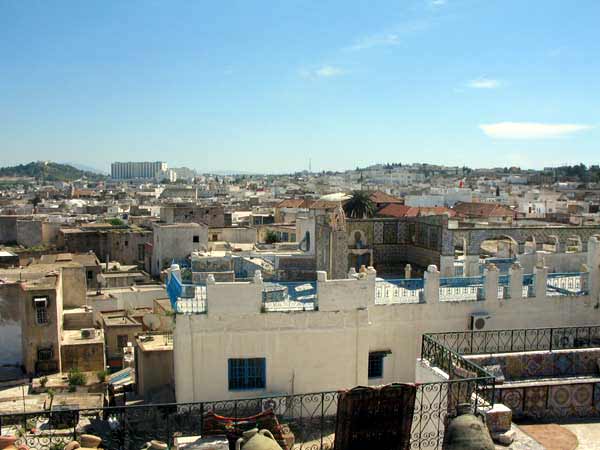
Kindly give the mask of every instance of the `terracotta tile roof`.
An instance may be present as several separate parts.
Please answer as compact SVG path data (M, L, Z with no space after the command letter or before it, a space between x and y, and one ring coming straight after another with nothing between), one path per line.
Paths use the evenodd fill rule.
M276 205L277 208L301 208L305 200L303 199L297 198L299 199L293 198L295 199L287 199L283 200Z
M451 217L455 216L455 212L445 207L412 207L404 205L394 204L389 204L376 213L378 216L389 217L394 217L398 218L403 217L417 217L433 215L443 215L445 214Z
M340 202L331 201L323 200L317 200L313 202L312 203L308 208L311 209L333 209L338 207L340 203Z
M393 196L381 191L375 191L370 194L370 198L373 202L378 204L382 203L397 204L402 204L405 202L401 199Z
M492 217L514 217L516 212L505 206L492 203L461 202L457 202L453 208L457 215L461 217L477 217L481 218Z

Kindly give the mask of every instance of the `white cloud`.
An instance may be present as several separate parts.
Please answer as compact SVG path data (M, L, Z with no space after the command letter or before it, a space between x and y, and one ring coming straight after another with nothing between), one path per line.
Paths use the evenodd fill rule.
M430 4L433 6L442 6L446 4L447 3L446 0L431 0Z
M502 83L498 79L481 78L478 79L472 80L467 83L468 87L476 89L494 89L500 87Z
M334 77L344 74L343 70L337 67L329 65L324 65L315 70L314 73L317 77L326 78Z
M305 78L332 78L340 76L346 72L344 70L338 67L330 65L323 65L316 68L310 69L303 69L300 71L300 75Z
M376 34L368 36L363 37L355 41L353 45L348 48L351 50L361 50L371 48L371 47L396 45L400 42L400 38L398 34L394 33L385 33L381 34Z
M400 44L403 38L413 35L431 28L431 22L427 20L415 20L415 21L403 23L385 32L371 34L369 35L365 35L355 40L353 44L345 49L347 50L354 51L364 50L375 47L384 46L392 46Z
M557 138L593 128L593 126L582 124L555 124L524 122L501 122L490 124L483 124L478 127L488 136L495 139L548 139Z

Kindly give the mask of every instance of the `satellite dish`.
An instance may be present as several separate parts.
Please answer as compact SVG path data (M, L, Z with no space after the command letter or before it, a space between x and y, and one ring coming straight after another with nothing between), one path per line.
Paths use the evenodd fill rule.
M161 326L161 319L159 315L152 313L154 314L149 314L145 315L142 319L143 325L149 330L154 331L158 330Z

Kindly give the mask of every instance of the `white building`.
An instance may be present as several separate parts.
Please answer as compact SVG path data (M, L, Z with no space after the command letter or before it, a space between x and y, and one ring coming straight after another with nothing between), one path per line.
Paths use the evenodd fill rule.
M155 161L157 162L113 162L111 165L111 178L115 180L140 179L152 179L156 178L158 173L167 171L167 162Z
M396 382L421 382L416 366L422 333L469 329L474 316L485 317L485 329L500 329L560 326L579 326L599 323L600 311L595 307L600 289L600 243L596 237L589 241L588 264L591 272L572 275L569 280L547 275L547 268L535 268L535 285L523 286L523 269L513 266L509 285L499 285L499 271L491 265L481 285L454 287L440 284L440 274L434 266L430 266L420 287L409 289L376 278L375 270L371 268L364 274L350 274L348 279L327 280L325 272L319 272L316 286L318 307L308 311L305 304L285 312L268 310L263 302L263 282L259 274L251 283L216 283L209 280L200 299L179 300L174 337L174 353L176 396L178 403L253 397L272 394L298 394ZM579 291L555 291L552 285L563 283Z

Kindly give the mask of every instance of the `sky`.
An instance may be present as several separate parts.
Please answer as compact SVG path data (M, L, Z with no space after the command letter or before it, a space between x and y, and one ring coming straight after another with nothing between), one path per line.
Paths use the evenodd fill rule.
M313 170L342 170L383 162L422 162L475 167L510 166L533 168L570 163L600 164L600 2L596 0L420 0L212 1L53 1L1 0L0 5L0 166L39 160L76 162L108 171L111 161L165 160L170 167L187 166L203 172L214 170L276 173L307 169L311 159Z

